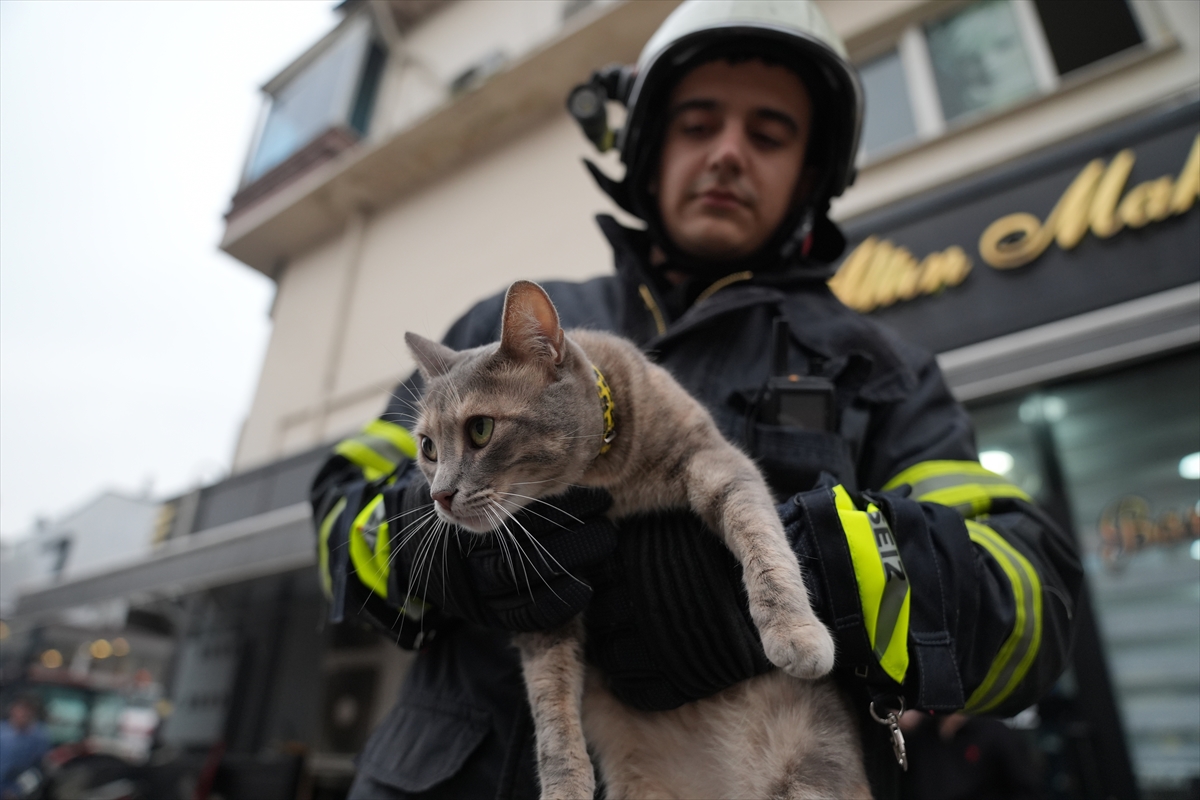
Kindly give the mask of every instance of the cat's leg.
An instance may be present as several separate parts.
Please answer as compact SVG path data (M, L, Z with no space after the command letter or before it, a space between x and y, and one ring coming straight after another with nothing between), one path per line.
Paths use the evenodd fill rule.
M537 761L542 800L590 800L594 794L595 778L583 735L581 709L584 675L582 644L583 629L581 617L577 617L556 631L516 634L514 641L520 651L526 687L534 724L537 752Z
M758 629L768 659L794 677L813 679L826 675L833 667L835 651L832 636L812 611L797 559L788 545L769 490L756 467L743 453L721 441L720 445L693 454L687 469L687 489L689 502L709 526L720 533L729 548L742 564L752 619Z
M872 792L859 758L851 762L837 763L840 773L823 772L822 768L829 765L807 765L814 768L807 770L807 774L790 776L791 779L771 793L770 797L782 800L873 800Z
M582 706L585 735L597 764L606 800L679 800L690 796L672 790L672 778L676 778L679 770L687 771L686 760L701 757L702 746L689 747L682 753L678 753L678 742L682 740L695 745L690 736L680 736L673 726L678 725L678 716L668 712L650 713L636 710L620 702L607 688L604 677L597 668L588 665Z

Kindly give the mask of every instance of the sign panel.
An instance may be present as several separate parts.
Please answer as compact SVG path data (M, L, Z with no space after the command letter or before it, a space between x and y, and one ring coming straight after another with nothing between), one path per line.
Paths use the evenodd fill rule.
M1200 102L1150 115L1028 158L988 174L847 222L848 254L830 285L843 301L897 329L903 335L939 353L1200 280Z

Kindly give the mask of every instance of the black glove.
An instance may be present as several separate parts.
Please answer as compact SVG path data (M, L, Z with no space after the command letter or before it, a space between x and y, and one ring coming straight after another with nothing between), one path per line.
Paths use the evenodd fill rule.
M715 693L734 684L774 669L764 652L750 614L740 565L718 537L692 512L676 511L621 519L618 531L617 558L606 563L595 575L595 594L587 614L586 658L604 671L612 694L627 704L643 710L666 710ZM788 502L779 507L793 525L788 535L800 560L813 609L822 617L823 583L809 557L811 537Z
M482 535L433 521L433 502L425 479L418 473L414 480L395 494L395 528L398 548L389 578L388 597L419 596L446 614L487 626L513 631L549 630L566 622L586 608L593 591L587 577L593 566L610 555L616 544L615 528L605 515L613 499L603 490L576 488L533 504L508 520L507 530Z
M617 554L595 578L596 592L586 617L587 629L586 651L588 659L605 671L613 695L627 704L645 710L666 710L714 693L726 687L774 668L766 657L749 613L740 566L724 544L690 511L676 511L630 517L619 522Z

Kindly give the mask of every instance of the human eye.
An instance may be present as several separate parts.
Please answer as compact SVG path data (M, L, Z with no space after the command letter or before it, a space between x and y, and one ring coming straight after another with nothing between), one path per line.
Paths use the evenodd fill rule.
M750 136L751 140L764 149L771 150L781 148L785 143L781 137L768 132L758 131L753 131Z
M766 150L780 149L788 146L798 137L795 126L777 118L773 115L753 116L749 122L747 134L755 144Z
M706 136L716 129L717 121L712 113L698 109L691 109L676 116L675 127L677 131L687 136L698 137Z

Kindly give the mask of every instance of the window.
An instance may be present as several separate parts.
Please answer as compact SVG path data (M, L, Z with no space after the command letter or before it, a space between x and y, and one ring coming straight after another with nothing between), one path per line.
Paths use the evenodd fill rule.
M372 25L367 15L359 15L349 19L318 46L316 54L278 87L267 86L269 110L246 170L244 183L251 183L330 130L337 128L353 131L358 137L364 135L368 127L387 52L374 38Z
M567 20L593 4L593 0L565 0L562 9L562 19Z
M1034 96L1055 92L1063 76L1143 43L1144 38L1128 0L978 0L948 16L906 29L894 49L859 66L867 102L860 161L877 158L912 142L936 138L955 125L964 124Z
M1065 74L1142 43L1142 37L1131 10L1124 0L1035 0L1036 8L1059 74Z
M864 65L859 68L866 99L866 108L861 144L862 152L872 155L903 145L916 137L917 131L899 52L893 51Z
M985 2L974 5L947 19L926 26L925 33L943 115L949 122L976 111L1005 105L1035 93L1037 86L1027 46L1022 36L1012 4L1005 2Z
M1146 797L1185 797L1200 778L1200 443L1200 417L1195 410L1200 391L1200 352L1193 350L1106 374L1078 379L1032 395L976 404L971 410L984 465L1003 474L1037 498L1044 509L1063 508L1070 518L1079 544L1099 639L1134 776ZM1084 796L1090 773L1095 780L1098 741L1116 735L1094 710L1105 705L1084 690L1085 673L1102 667L1077 658L1073 670L1039 706L1042 722L1035 738L1042 752L1048 796ZM1092 710L1081 715L1091 733L1078 732L1080 703Z

